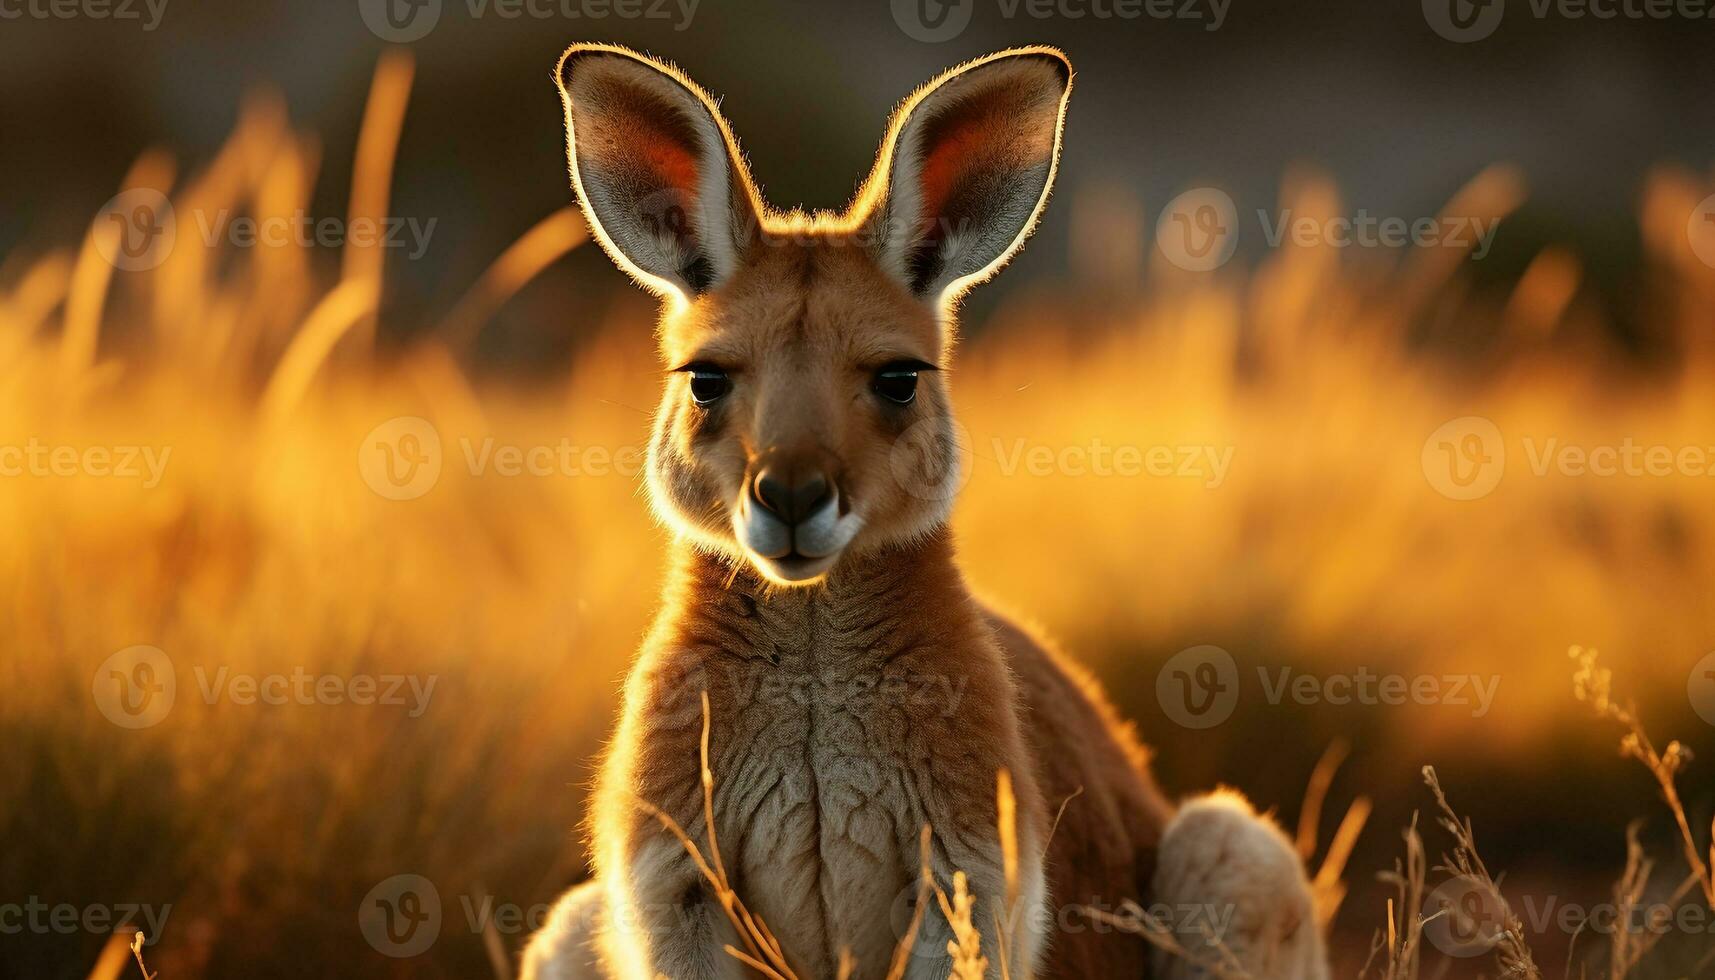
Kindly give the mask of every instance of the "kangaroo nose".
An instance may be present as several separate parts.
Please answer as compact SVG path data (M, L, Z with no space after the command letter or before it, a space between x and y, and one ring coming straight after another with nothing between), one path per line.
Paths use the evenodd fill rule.
M833 495L832 484L818 468L792 471L769 465L760 471L753 482L752 491L755 501L789 525L795 525L809 518L829 502Z

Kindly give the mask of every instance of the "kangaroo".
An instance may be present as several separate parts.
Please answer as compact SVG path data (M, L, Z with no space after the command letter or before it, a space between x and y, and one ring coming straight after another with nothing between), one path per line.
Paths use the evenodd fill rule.
M771 931L798 977L888 977L918 889L922 827L937 882L965 873L989 977L1199 977L1198 967L1089 919L1082 906L1112 911L1129 898L1155 909L1207 911L1206 922L1170 922L1192 945L1212 930L1254 978L1325 978L1326 969L1303 868L1280 831L1234 796L1212 796L1175 809L1151 779L1146 752L1087 673L973 597L961 575L947 521L960 470L947 377L959 297L1003 267L1033 229L1053 184L1073 72L1066 56L1047 46L1012 49L959 66L921 87L896 110L871 175L842 214L778 213L763 202L716 101L675 68L615 45L575 44L558 62L572 184L597 241L620 267L663 301L658 341L668 372L647 455L648 498L675 538L662 609L624 686L622 716L601 767L589 818L595 878L567 893L524 954L525 977L706 978L761 975L724 950L743 945L695 860L654 814L670 815L705 852L717 851L739 899ZM906 977L947 977L952 928L933 898L902 961ZM1017 856L1010 863L997 830L999 773L1011 778ZM706 825L700 762L707 692L713 827Z

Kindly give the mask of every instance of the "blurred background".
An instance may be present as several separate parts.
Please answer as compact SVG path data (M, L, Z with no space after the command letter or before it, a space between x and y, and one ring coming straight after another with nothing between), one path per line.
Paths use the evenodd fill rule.
M653 610L665 538L648 517L635 466L661 377L650 339L655 306L587 242L568 190L553 61L571 40L619 41L673 61L717 95L774 204L839 208L867 172L892 105L945 66L1013 43L1059 44L1078 68L1056 196L1030 247L967 302L953 390L970 437L970 477L955 518L972 580L986 597L1042 627L1102 677L1175 795L1232 784L1297 828L1317 761L1331 745L1348 751L1315 824L1318 860L1351 800L1374 805L1345 870L1350 893L1334 925L1341 976L1359 975L1392 890L1374 878L1394 865L1432 763L1516 903L1584 907L1608 900L1635 818L1664 897L1687 873L1679 833L1646 771L1616 751L1621 730L1572 698L1570 646L1597 647L1660 746L1678 738L1695 756L1681 790L1701 850L1715 805L1715 387L1715 160L1709 18L1575 15L1564 5L1176 0L1165 18L1104 2L621 2L228 3L0 5L0 441L0 976L118 976L131 969L88 910L171 907L144 954L162 976L503 976L551 898L584 873L582 803L629 658ZM1636 976L1714 976L1715 925L1674 933ZM415 949L361 911L432 886L436 933ZM1398 704L1347 692L1383 675L1433 692ZM1528 935L1556 974L1574 937L1551 922ZM1432 230L1341 245L1345 219ZM1207 663L1222 681L1206 705L1182 687ZM1444 976L1494 969L1432 950ZM1634 463L1592 472L1604 449ZM1448 842L1423 820L1431 857ZM543 463L509 470L505 449Z

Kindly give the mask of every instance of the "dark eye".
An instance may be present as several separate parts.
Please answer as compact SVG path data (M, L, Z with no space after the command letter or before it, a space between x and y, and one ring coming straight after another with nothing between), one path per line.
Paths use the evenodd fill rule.
M872 382L872 390L881 397L896 404L905 405L910 404L915 398L919 372L933 367L920 362L907 361L888 364L877 372Z
M690 385L692 397L697 405L707 407L726 395L731 390L731 382L726 372L717 367L707 364L694 364L682 369L690 374Z

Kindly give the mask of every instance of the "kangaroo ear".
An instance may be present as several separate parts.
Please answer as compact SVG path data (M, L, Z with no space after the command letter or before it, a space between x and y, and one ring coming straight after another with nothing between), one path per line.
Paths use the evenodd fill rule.
M661 296L687 298L708 290L732 274L755 223L759 207L734 140L712 99L676 69L619 46L574 44L561 58L556 76L565 106L570 174L582 208L599 241L618 265Z
M1002 52L949 71L917 91L896 113L867 191L871 211L866 230L882 265L924 299L949 302L995 272L1015 253L1034 226L1046 202L1055 171L1072 72L1067 58L1053 48L1035 47Z

